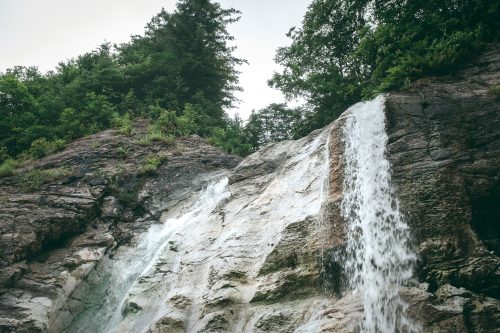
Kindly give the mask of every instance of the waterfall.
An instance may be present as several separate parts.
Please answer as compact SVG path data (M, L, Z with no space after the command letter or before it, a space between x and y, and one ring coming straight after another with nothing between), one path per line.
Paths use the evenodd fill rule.
M217 181L168 212L162 223L153 226L138 238L136 247L118 249L114 259L108 259L96 269L96 275L86 297L81 291L74 297L89 307L73 321L67 332L145 332L161 319L167 330L173 322L188 332L196 332L215 323L227 323L230 332L253 332L265 312L259 301L251 302L258 293L272 295L267 288L279 288L284 275L264 271L276 266L291 276L299 275L308 281L314 269L300 266L303 259L294 259L285 267L280 267L285 260L279 257L300 240L305 241L312 229L330 228L324 221L328 216L330 170L329 141L335 124L297 141L290 141L270 146L243 161L236 173L241 172L248 177L246 168L272 165L273 172L259 170L249 178L228 188L228 178ZM344 184L341 211L347 226L345 267L350 287L355 293L345 302L356 301L359 294L363 298L364 318L358 328L361 333L416 333L420 330L406 316L407 305L400 297L400 289L411 279L416 258L409 245L410 232L400 213L398 200L391 185L390 166L386 156L387 135L385 129L384 97L380 96L374 100L354 105L337 124L344 120L343 135L345 142ZM310 313L310 318L294 332L321 332L327 320L336 326L340 319L332 320L315 306L322 304L324 310L331 304L335 310L337 300L329 296L299 305Z
M128 294L135 284L140 283L141 278L153 269L158 257L164 252L171 238L179 229L200 223L205 223L209 216L221 201L228 198L230 194L227 187L229 180L225 177L220 180L212 183L199 193L196 199L182 209L177 214L166 219L163 223L152 226L147 232L140 236L137 246L120 255L116 260L109 260L103 265L106 271L100 274L97 286L98 290L90 290L90 297L98 306L91 307L77 317L71 326L65 332L111 332L124 320L122 315ZM97 298L101 298L100 302L96 302Z
M350 287L362 295L364 308L364 319L359 328L362 333L417 332L418 328L405 316L407 305L399 296L400 287L412 277L412 268L416 258L409 246L409 228L403 219L391 182L390 166L386 156L386 144L388 139L385 130L384 96L382 94L374 100L356 104L348 110L344 129L345 149L344 188L342 204L342 214L347 224L347 247L346 270Z

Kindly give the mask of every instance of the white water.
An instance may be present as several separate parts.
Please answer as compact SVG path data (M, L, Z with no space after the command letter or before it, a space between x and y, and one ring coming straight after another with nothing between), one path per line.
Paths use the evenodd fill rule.
M409 246L409 228L403 219L399 209L399 204L391 184L390 166L386 156L387 135L385 131L384 96L382 95L371 101L357 104L349 109L344 129L345 147L344 194L342 204L342 213L348 226L346 270L351 288L362 295L364 310L364 319L359 328L361 333L417 332L418 328L409 321L405 314L407 306L399 296L400 287L412 277L412 268L416 258Z
M223 205L217 207L220 202L230 197L226 178L212 185L198 195L197 199L178 214L169 213L171 217L162 224L153 226L141 238L137 247L111 261L107 270L112 275L103 288L104 305L89 310L79 317L69 332L143 332L165 315L182 319L188 332L200 331L204 324L202 320L211 308L203 306L225 298L245 305L240 322L233 322L231 332L254 332L253 320L243 319L262 316L263 310L250 302L258 288L279 283L257 275L270 254L280 242L287 227L305 220L317 221L321 228L328 188L329 160L328 143L331 127L321 132L295 142L286 142L269 148L269 156L286 155L286 160L271 174L263 174L249 182L238 183L231 187L232 197ZM390 178L390 167L385 155L387 136L385 132L384 100L382 95L373 101L357 104L348 110L344 129L345 145L345 177L342 213L348 225L348 238L346 267L350 280L350 287L363 297L364 319L358 329L364 333L414 333L419 331L405 316L406 304L399 298L399 290L412 276L412 268L415 258L408 245L409 231L401 216ZM302 307L293 305L293 311L299 313L310 306L312 312L319 314L295 332L320 332L324 317L316 306L309 305ZM192 302L188 308L180 310L171 301L181 295ZM143 309L134 314L122 315L125 304L139 304ZM229 278L235 272L245 277L245 284ZM171 240L180 246L174 253L167 250Z
M112 261L107 270L111 274L105 277L107 281L100 281L99 288L103 289L102 293L96 291L97 297L105 298L100 307L87 310L79 317L67 331L72 332L91 332L96 333L113 331L123 319L122 311L131 288L154 267L158 257L164 252L165 247L169 245L169 239L181 228L185 228L198 223L205 223L220 201L231 197L227 187L228 179L225 177L219 181L211 184L199 194L198 198L188 208L177 215L166 219L163 223L150 227L148 231L141 236L137 246L127 253L121 255L119 259Z

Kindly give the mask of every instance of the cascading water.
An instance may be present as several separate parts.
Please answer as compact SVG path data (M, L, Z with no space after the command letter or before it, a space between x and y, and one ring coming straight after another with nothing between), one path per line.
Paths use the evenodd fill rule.
M409 228L403 219L399 209L399 204L391 184L390 166L386 156L387 135L385 131L384 96L382 95L371 101L357 104L349 109L344 129L345 148L344 190L342 204L342 212L347 224L347 247L346 270L350 287L363 295L364 319L359 328L362 333L418 332L418 328L405 316L406 304L399 296L400 287L412 277L412 268L416 258L409 245Z
M289 275L302 274L305 279L315 275L312 268L295 268L302 261L296 259L287 267L278 266L285 260L273 261L290 247L287 242L305 237L311 221L317 221L317 230L330 227L322 221L328 212L329 178L330 172L328 147L333 125L300 140L271 146L243 162L235 173L241 172L248 178L232 186L230 195L226 178L210 186L194 199L169 212L165 222L154 226L141 236L136 247L124 250L98 268L101 280L92 283L100 289L91 291L90 307L77 317L67 332L147 332L160 321L166 331L183 326L181 331L196 332L220 323L227 323L229 332L254 332L258 322L270 309L254 300L256 296L280 285L284 275L265 271L271 267L279 267ZM342 213L348 226L345 265L352 289L357 291L344 306L362 294L365 318L358 328L363 333L415 333L419 330L405 317L406 305L399 297L400 287L412 277L412 268L415 258L408 245L409 229L402 219L391 182L389 163L385 157L387 137L385 131L384 96L369 102L357 104L348 110L344 118L345 159ZM358 311L359 307L338 316L333 320L316 306L321 304L323 310L340 306L334 298L326 297L292 307L290 311L308 311L309 318L305 324L295 329L296 333L320 332L329 324L340 325L342 317ZM272 173L260 170L248 177L244 168L275 164L277 169ZM273 158L263 164L262 154L267 154ZM230 310L221 314L227 303ZM222 206L218 203L230 197ZM240 307L232 304L246 304Z
M152 226L148 231L141 236L136 247L125 253L121 254L120 258L110 261L98 285L100 290L92 292L91 298L103 298L99 306L88 309L80 315L65 332L112 332L117 325L123 320L122 312L130 289L146 274L152 269L158 257L162 254L169 243L169 239L181 228L185 228L197 223L204 223L219 203L230 196L227 186L229 180L225 177L220 180L211 184L201 192L196 200L183 211L175 216L166 219L164 223Z

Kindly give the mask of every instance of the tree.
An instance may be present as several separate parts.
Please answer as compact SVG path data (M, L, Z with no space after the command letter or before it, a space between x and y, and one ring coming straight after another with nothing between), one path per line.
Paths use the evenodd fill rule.
M267 143L272 142L277 142L297 138L298 130L302 119L300 112L296 109L287 108L285 104L279 104L273 103L262 109L257 112L253 111L244 129L244 135L247 141L255 150Z
M245 61L233 56L234 47L227 44L234 39L226 30L226 25L235 22L239 19L239 12L233 9L222 9L219 4L206 0L183 0L178 2L176 11L171 14L163 10L149 22L144 37L134 36L131 42L120 46L119 61L125 66L126 76L130 78L133 85L138 87L137 96L147 100L152 104L158 104L163 108L175 110L180 114L186 103L200 105L208 116L220 125L224 116L224 109L233 105L235 101L234 92L238 90L238 73L235 67Z
M233 56L234 47L229 45L233 38L226 30L226 25L239 20L239 12L233 9L222 9L220 5L209 0L180 0L175 11L171 14L163 10L150 21L143 36L132 36L131 41L119 46L104 43L94 50L59 64L55 70L43 75L34 67L17 67L0 74L0 140L1 158L15 157L30 149L33 141L52 143L59 139L72 140L112 126L120 118L130 132L130 117L147 116L154 122L175 124L174 128L168 128L169 135L180 135L195 134L211 138L218 128L231 136L231 140L218 142L228 151L244 151L243 146L231 147L244 144L234 138L239 127L224 113L236 100L233 93L238 90L238 73L235 67L244 61Z
M291 29L288 35L292 40L291 46L279 48L275 59L283 68L282 72L275 74L269 82L271 86L281 89L288 98L303 97L314 107L314 113L307 115L312 129L324 126L340 115L346 107L362 99L387 90L405 88L413 81L424 76L452 73L465 61L477 54L486 42L498 40L500 25L499 3L495 1L477 0L419 0L388 1L378 0L314 0L308 9L301 27Z
M36 101L30 92L26 84L19 79L18 74L13 72L0 76L0 144L5 147L10 155L14 156L29 146L33 139L31 130L37 123L36 113L37 109Z

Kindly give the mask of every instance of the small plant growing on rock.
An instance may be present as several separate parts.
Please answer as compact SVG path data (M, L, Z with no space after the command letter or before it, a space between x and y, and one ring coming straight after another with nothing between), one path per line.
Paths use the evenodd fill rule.
M142 175L149 175L154 174L161 164L162 164L166 161L166 157L162 155L152 154L147 156L142 165L139 174Z
M5 177L14 175L18 166L18 162L12 159L7 159L0 164L0 177Z
M175 138L174 136L170 134L166 134L162 131L160 127L156 125L153 125L148 127L148 129L147 133L144 137L139 140L139 144L143 145L147 145L151 143L152 142L164 142L169 144L173 144L175 142Z
M493 85L489 87L488 91L488 95L492 96L493 97L498 100L500 99L500 85L496 84L498 85Z
M28 151L29 155L34 158L40 158L49 155L49 154L63 150L66 144L65 140L59 139L54 141L50 141L45 138L39 138L41 139L34 140L31 145L30 149Z
M28 172L21 177L21 182L26 190L37 190L41 188L45 184L64 178L72 176L74 173L70 168L66 167L60 167L62 168L46 169L34 169Z
M125 159L127 155L128 151L125 147L121 146L117 148L116 147L116 152L118 156L118 158L123 159Z
M127 113L122 116L121 117L118 113L114 113L111 122L111 124L113 127L118 129L120 133L128 136L132 135L134 131L133 126L133 122L130 117L129 113Z

